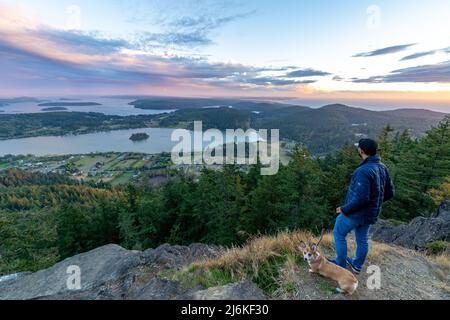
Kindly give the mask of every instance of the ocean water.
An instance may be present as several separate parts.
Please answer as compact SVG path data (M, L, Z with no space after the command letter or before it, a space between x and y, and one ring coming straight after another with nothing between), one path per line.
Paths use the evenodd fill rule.
M60 102L64 103L81 102L93 102L101 104L97 106L65 106L67 112L91 112L102 113L108 115L116 115L121 116L136 115L157 114L177 111L176 110L176 106L170 110L145 110L136 108L128 103L135 101L131 99L123 99L107 97L85 97L72 100L61 100L61 98L43 98L42 100L46 102ZM38 106L38 105L45 102L23 102L21 103L15 103L0 107L1 114L12 114L35 113L43 113L42 109L46 108L48 107Z

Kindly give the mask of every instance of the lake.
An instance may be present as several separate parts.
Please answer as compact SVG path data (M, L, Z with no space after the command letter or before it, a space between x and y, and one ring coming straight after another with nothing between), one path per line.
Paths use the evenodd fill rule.
M164 152L171 152L173 147L179 142L171 142L171 135L174 129L162 128L143 128L141 129L136 129L118 130L106 132L100 132L78 135L54 136L43 136L0 141L0 157L8 154L17 155L23 155L32 154L37 156L81 154L112 152L132 152L154 154ZM150 136L148 140L134 142L130 140L131 135L135 133L146 133ZM246 140L238 139L239 143Z
M91 112L102 113L108 115L126 116L133 115L145 115L158 114L176 111L176 106L171 110L148 110L140 109L128 104L135 100L128 99L123 99L108 97L85 97L74 100L62 100L59 98L42 98L43 102L28 102L14 103L1 107L0 108L0 112L3 114L12 114L35 113L43 113L42 109L47 108L42 106L38 106L39 104L47 102L59 102L63 103L68 102L72 103L79 102L94 102L102 105L88 106L66 106L66 112Z
M176 142L171 142L170 139L173 129L153 128L147 128L143 129L138 129L120 130L105 132L100 132L78 135L54 136L43 136L0 141L0 157L9 154L17 155L26 154L32 154L37 156L52 155L85 154L99 152L127 152L152 153L170 152ZM146 133L151 137L144 141L134 142L129 139L132 133Z

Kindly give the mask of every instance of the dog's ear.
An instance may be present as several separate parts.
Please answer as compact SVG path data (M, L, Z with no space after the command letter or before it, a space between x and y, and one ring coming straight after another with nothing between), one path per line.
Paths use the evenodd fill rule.
M307 246L305 242L303 241L301 241L299 245L299 248L302 250L306 249Z
M311 245L311 250L312 252L316 252L317 250L317 245Z

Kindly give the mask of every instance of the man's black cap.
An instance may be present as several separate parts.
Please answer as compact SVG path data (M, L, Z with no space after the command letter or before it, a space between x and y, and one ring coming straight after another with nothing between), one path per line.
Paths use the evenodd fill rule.
M378 148L378 144L375 140L371 139L361 139L358 146L363 150L366 155L371 156L375 156L377 153Z

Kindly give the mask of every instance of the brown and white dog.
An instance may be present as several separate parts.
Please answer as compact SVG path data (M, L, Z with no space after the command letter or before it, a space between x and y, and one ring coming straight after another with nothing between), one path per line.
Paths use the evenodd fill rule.
M309 272L314 273L318 273L325 277L329 278L338 282L339 286L340 287L335 289L340 293L351 295L355 292L358 286L358 281L354 275L350 271L343 268L335 264L330 262L318 252L318 244L311 245L308 247L305 242L301 242L299 248L303 252L304 260L308 262L310 268Z

